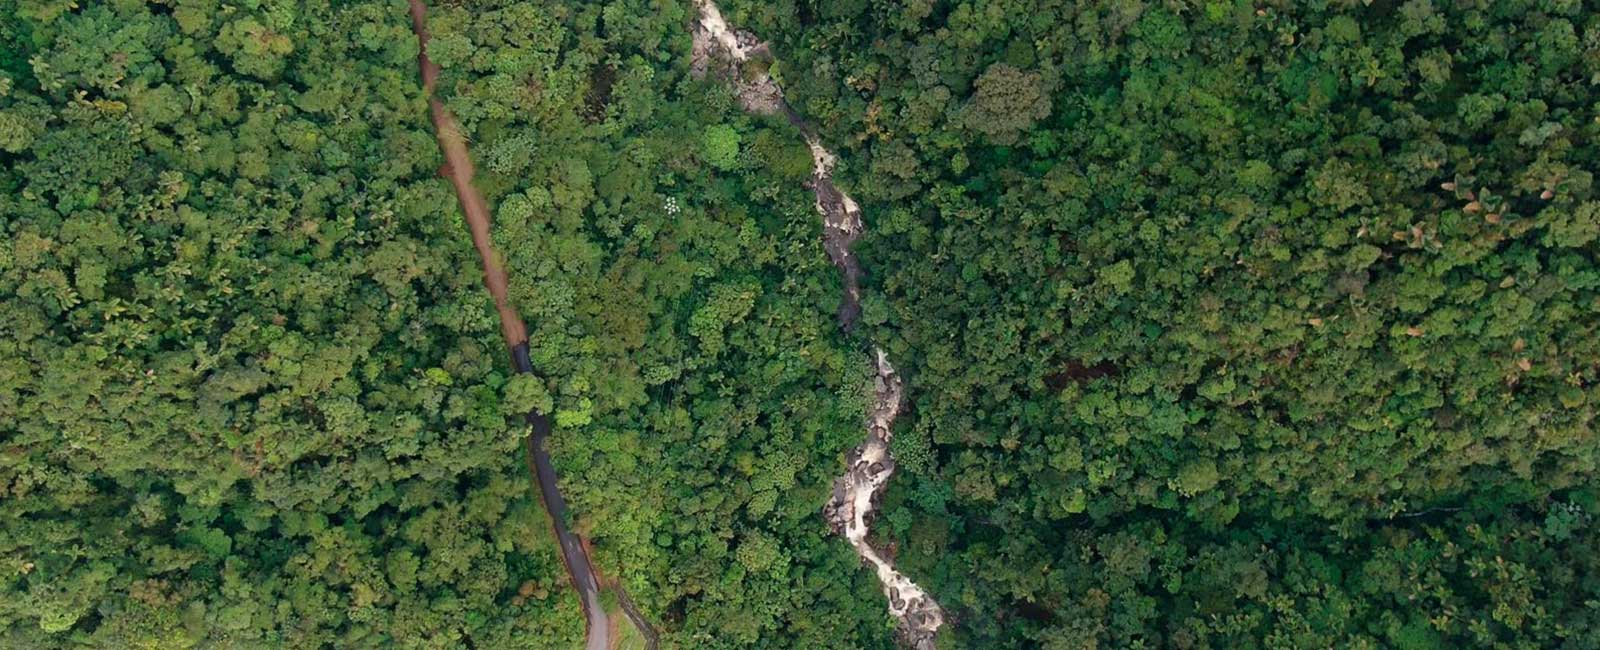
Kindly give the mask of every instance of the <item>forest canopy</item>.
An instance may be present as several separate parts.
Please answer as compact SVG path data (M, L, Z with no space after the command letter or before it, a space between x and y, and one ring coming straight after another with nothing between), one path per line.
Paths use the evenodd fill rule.
M437 96L461 124L515 309L527 322L533 375L514 375L432 127L407 4L397 0L0 0L0 648L572 648L584 637L583 618L523 456L527 411L551 416L550 454L598 575L623 588L672 648L892 648L896 640L877 581L820 515L870 408L873 344L895 359L907 397L891 443L899 470L879 508L872 540L947 610L939 648L1600 648L1600 481L1600 202L1592 177L1600 161L1600 5L1582 0L843 0L727 1L721 12L770 51L741 72L779 82L790 106L839 157L832 179L861 205L862 318L850 332L834 322L843 286L823 249L806 135L786 118L747 114L723 80L691 74L693 1L434 2L427 17Z

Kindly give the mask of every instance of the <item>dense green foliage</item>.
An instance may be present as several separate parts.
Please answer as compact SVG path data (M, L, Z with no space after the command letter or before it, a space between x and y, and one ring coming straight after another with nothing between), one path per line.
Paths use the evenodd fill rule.
M678 58L654 55L658 41L687 51L682 11L657 17L641 5L585 9L514 4L435 8L430 19L443 96L468 129L520 311L529 322L539 380L510 379L453 195L432 173L441 161L427 123L405 3L276 4L224 10L214 3L4 6L6 41L28 44L7 54L0 126L6 142L0 267L4 356L0 408L6 454L0 457L0 553L9 579L0 583L0 646L45 648L72 642L98 647L567 647L581 635L581 620L527 482L514 414L531 407L551 412L558 428L553 452L602 571L620 578L673 639L693 648L783 639L798 647L886 644L888 635L872 580L816 516L840 455L858 433L867 370L830 325L836 280L812 246L815 225L800 177L810 157L792 133L743 118L718 82L690 82Z
M529 326L531 361L545 376L557 430L551 451L579 521L595 542L595 561L623 581L643 608L660 614L668 637L688 647L746 646L761 643L800 648L885 645L889 636L874 580L844 545L829 536L819 512L843 453L860 435L869 370L859 351L840 340L830 314L839 289L834 272L815 245L818 227L809 195L792 176L795 157L810 158L791 129L744 117L721 82L688 78L685 8L658 14L643 3L539 12L526 3L498 2L431 10L433 38L450 45L439 84L483 163L477 184L497 208L494 237L511 273L512 297Z
M11 648L362 647L458 647L465 636L495 647L543 647L533 639L581 635L574 601L553 598L535 617L507 606L523 582L557 586L563 576L519 461L519 437L502 410L503 354L450 193L432 174L439 158L424 116L403 4L311 3L223 11L210 3L65 5L5 3L4 42L28 48L6 58L0 116L9 127L0 178L0 404L0 646Z
M1592 648L1600 645L1595 408L1600 399L1600 201L1592 186L1600 127L1600 7L1576 0L1306 2L810 0L725 5L729 21L773 41L772 72L841 158L838 181L865 210L863 327L845 336L832 321L841 285L822 251L807 179L811 156L787 122L744 116L722 82L688 75L690 3L675 1L437 3L428 14L441 97L464 125L538 376L513 378L430 127L404 1L0 0L0 648L567 648L583 626L523 463L518 413L534 407L553 416L552 455L599 572L622 583L675 647L884 648L892 641L877 582L818 516L844 452L859 440L869 380L865 341L881 343L904 374L911 403L893 443L901 466L876 528L902 570L931 589L953 618L947 648Z
M861 255L881 302L866 309L873 333L905 367L916 410L897 443L903 463L921 475L906 490L901 534L962 616L959 634L981 648L1050 640L1059 647L1342 647L1363 642L1414 647L1591 645L1588 602L1600 594L1581 539L1543 535L1539 524L1564 489L1592 485L1599 442L1593 432L1600 366L1600 206L1591 187L1600 125L1591 84L1600 74L1600 13L1577 1L1385 2L1033 2L748 4L729 19L775 37L791 102L821 122L827 140L848 145L849 184L870 219ZM1402 556L1438 599L1388 599L1363 561ZM1491 578L1455 552L1481 562L1508 561L1521 596L1498 594ZM1424 522L1393 515L1466 505L1460 518ZM1260 575L1238 594L1213 592L1249 566ZM1381 613L1418 630L1404 643L1385 636ZM1104 582L1106 564L1130 578Z

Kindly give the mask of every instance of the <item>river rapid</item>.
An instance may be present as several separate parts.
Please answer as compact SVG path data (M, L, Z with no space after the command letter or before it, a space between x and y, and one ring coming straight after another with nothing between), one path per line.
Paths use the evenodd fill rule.
M771 57L770 48L753 35L730 28L712 0L696 0L698 15L692 27L691 73L698 75L712 74L730 83L744 110L753 114L782 115L800 132L812 154L814 167L807 185L815 197L815 208L822 221L824 249L841 276L844 289L837 315L841 328L851 331L860 313L860 263L850 248L863 232L860 206L831 180L837 157L823 145L815 128L786 102L781 88L766 72L752 73L744 64L756 57ZM824 518L835 533L843 535L880 581L903 645L918 650L933 650L938 631L944 624L944 612L931 595L894 567L891 561L868 541L873 512L896 466L889 447L893 422L904 404L904 384L884 351L873 344L870 359L875 371L874 393L863 442L847 456L847 471L835 480L832 496L823 509Z

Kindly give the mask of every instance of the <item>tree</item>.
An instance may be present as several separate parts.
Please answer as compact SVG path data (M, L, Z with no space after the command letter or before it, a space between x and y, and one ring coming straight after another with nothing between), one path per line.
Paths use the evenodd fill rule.
M1013 145L1022 133L1031 128L1034 124L1050 115L1052 104L1041 76L1037 73L1023 71L1005 63L996 63L989 66L976 80L974 92L964 109L965 122L968 127L984 135L990 142L1000 145Z
M738 165L738 157L740 149L740 133L730 125L713 125L707 127L704 131L701 150L702 156L705 161L718 169L726 171L735 169Z

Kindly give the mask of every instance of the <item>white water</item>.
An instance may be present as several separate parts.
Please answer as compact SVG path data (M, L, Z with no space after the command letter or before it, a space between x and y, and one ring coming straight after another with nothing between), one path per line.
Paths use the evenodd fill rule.
M890 613L900 622L902 634L913 648L931 648L937 631L944 623L942 610L926 591L898 571L867 542L869 531L868 522L876 501L893 473L894 463L889 449L893 422L899 412L903 399L903 384L883 350L873 347L877 376L875 382L875 403L869 415L867 438L851 455L850 470L836 481L834 498L824 510L835 529L841 528L852 546L864 560L873 566L888 598Z
M903 384L884 351L874 345L872 359L876 370L874 402L868 417L865 441L849 454L849 470L835 481L833 497L824 508L824 516L835 531L843 534L862 559L872 566L883 587L891 615L897 620L900 634L907 645L920 650L932 650L938 629L945 623L942 609L928 593L900 572L868 543L869 523L876 503L896 467L889 448L893 423L903 403ZM768 48L754 37L731 30L712 0L698 0L699 17L694 34L692 69L703 75L716 57L732 63L722 74L732 85L746 111L769 114L783 110L782 91L766 72L747 79L738 65ZM853 264L848 246L863 229L858 203L834 187L830 177L838 158L823 146L812 128L801 128L814 161L812 188L816 195L815 206L824 223L825 237L832 240L836 265ZM859 304L859 289L853 280L846 281L849 302Z
M711 38L736 62L742 63L748 59L749 54L745 48L739 44L737 37L725 22L718 8L713 2L707 0L698 3L700 12L700 25Z

